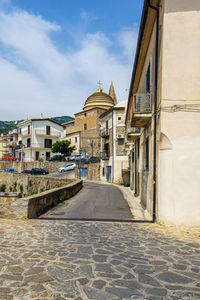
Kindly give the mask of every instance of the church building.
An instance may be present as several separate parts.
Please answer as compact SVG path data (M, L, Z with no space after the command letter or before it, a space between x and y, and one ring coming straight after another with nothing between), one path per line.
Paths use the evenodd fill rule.
M70 140L71 145L75 145L76 149L73 154L77 154L81 153L85 156L101 156L101 149L100 126L100 116L105 112L110 109L117 104L117 101L113 84L112 82L108 94L103 91L102 87L98 87L97 92L96 92L89 96L86 100L82 111L75 114L75 120L63 124L61 124L65 126L65 139Z

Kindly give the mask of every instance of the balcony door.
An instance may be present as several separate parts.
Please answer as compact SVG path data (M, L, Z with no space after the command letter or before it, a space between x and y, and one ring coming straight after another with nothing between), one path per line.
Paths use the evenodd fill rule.
M50 126L46 126L46 135L50 135L51 134L51 130Z
M39 151L36 151L35 154L35 160L39 160Z

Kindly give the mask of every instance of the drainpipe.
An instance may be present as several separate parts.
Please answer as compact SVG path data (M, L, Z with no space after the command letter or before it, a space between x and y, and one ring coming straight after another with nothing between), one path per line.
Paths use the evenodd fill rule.
M155 10L156 14L156 39L155 58L155 86L154 84L155 89L155 93L154 110L154 133L153 150L153 154L154 158L153 159L153 222L157 221L156 220L156 202L157 178L156 166L157 164L156 146L157 136L157 123L156 125L157 119L157 109L158 89L158 67L159 61L158 53L159 33L159 7L152 6L150 3L150 0L147 1L147 6L151 9Z
M114 109L112 109L112 184L114 181L114 122L113 118L114 114Z

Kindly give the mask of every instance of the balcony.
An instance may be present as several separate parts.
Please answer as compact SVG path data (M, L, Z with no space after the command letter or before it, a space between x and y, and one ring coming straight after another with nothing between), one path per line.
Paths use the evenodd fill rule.
M101 154L101 159L104 160L109 160L110 154L108 150L104 150Z
M141 133L141 129L137 127L129 127L127 130L127 141L128 141L132 140L131 141L135 140L140 137Z
M109 130L105 128L103 129L102 129L100 133L101 137L105 138L109 137Z
M35 149L43 149L41 150L45 149L49 149L51 148L49 144L49 146L46 145L46 148L44 144L32 143L24 145L16 145L15 149L19 151L25 150L28 149L32 149L30 148Z
M51 131L48 135L46 131L47 130L37 130L39 129L35 130L35 134L41 136L57 137L60 138L61 137L61 133L56 131Z
M30 136L31 135L31 131L25 130L23 130L23 132L22 130L20 134L19 132L19 136L24 137Z
M134 95L134 109L132 123L132 127L144 127L151 118L152 116L152 111L151 94L149 93L138 93Z

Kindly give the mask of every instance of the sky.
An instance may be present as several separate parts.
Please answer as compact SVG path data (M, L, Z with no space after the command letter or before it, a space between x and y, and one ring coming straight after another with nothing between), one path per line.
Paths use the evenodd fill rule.
M102 83L103 91L108 93L111 81L113 81L118 102L127 100L137 41L138 33L143 4L143 0L104 0L100 1L90 0L0 0L0 120L19 120L29 118L39 118L42 113L45 118L64 115L73 116L77 112L81 111L88 96L97 90L99 79Z

